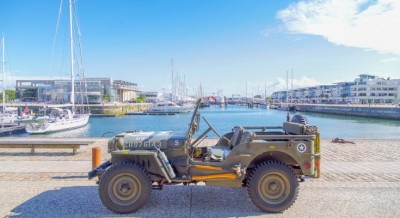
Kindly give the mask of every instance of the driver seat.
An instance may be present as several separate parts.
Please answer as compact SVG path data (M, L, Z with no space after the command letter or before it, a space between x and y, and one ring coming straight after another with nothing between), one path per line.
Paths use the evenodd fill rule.
M230 141L229 146L213 146L209 147L207 153L209 156L211 160L217 161L221 161L225 159L229 154L232 149L241 142L241 139L243 135L243 131L244 131L243 127L237 126L236 125L233 129L233 136L232 136Z

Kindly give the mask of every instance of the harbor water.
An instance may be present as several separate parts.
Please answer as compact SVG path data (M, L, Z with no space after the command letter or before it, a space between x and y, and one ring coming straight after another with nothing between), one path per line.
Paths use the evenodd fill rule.
M187 131L188 124L193 113L186 114L166 115L138 115L115 117L91 117L87 126L78 129L42 135L29 135L25 133L13 136L19 136L24 137L28 136L39 137L110 137L116 134L129 130L156 131ZM332 115L313 113L301 113L307 116L309 123L318 127L323 138L336 138L336 137L348 139L354 138L367 139L400 139L400 121L396 120L378 119L336 115ZM213 126L221 135L232 130L233 126L281 126L286 119L287 111L273 110L268 110L257 108L250 109L244 106L233 106L229 105L227 108L221 107L213 107L201 109L201 113ZM202 119L198 135L209 127ZM218 137L210 132L208 137Z

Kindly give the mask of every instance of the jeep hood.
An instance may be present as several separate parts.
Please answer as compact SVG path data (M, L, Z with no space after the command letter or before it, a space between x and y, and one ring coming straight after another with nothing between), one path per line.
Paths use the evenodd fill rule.
M145 150L166 149L170 147L178 148L184 145L185 137L185 132L160 131L129 131L117 135L109 141L109 151L122 150Z

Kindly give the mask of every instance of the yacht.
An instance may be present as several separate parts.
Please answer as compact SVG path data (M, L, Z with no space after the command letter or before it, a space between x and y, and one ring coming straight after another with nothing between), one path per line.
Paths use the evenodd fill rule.
M1 67L2 74L1 81L0 79L2 86L2 110L0 114L0 122L2 127L6 124L14 123L14 122L17 118L17 110L19 109L12 107L5 107L5 98L6 94L5 83L5 57L4 53L5 41L4 36L2 36L1 45L2 56L1 63L2 69Z
M264 102L260 103L260 108L263 109L270 109L270 107L268 103L267 102Z
M29 121L25 128L26 132L32 134L40 134L60 131L72 129L81 127L85 126L88 122L89 118L89 114L73 114L71 110L69 109L56 108L52 108L50 114L47 116L41 116L33 119Z
M88 122L89 118L89 113L85 114L75 114L75 80L74 75L76 74L74 70L76 66L75 67L74 54L74 44L73 25L72 0L69 1L70 27L70 49L71 81L71 91L70 95L71 109L52 108L49 115L41 116L33 119L29 121L25 128L26 132L33 134L40 134L68 130L85 126ZM80 65L78 69L82 67Z
M4 112L0 113L0 123L4 124L8 124L13 123L17 120L18 116L17 111L19 109L15 108L9 108L3 107L3 111Z
M180 106L173 102L158 102L152 107L145 111L145 113L188 113L191 109L190 107Z

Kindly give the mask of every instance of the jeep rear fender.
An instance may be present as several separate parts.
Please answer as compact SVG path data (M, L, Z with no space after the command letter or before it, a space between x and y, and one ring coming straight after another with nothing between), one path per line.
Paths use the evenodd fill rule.
M278 151L269 151L259 155L251 161L248 167L248 168L252 168L263 162L270 160L280 161L281 162L287 165L298 165L297 161L289 155L285 153Z
M272 160L279 161L289 166L300 166L292 168L298 173L296 174L309 175L313 175L314 171L314 157L310 155L310 162L309 160L310 168L306 169L303 163L299 163L295 158L286 153L279 151L268 151L261 154L256 157L249 163L248 168L253 168L259 164L266 161Z

